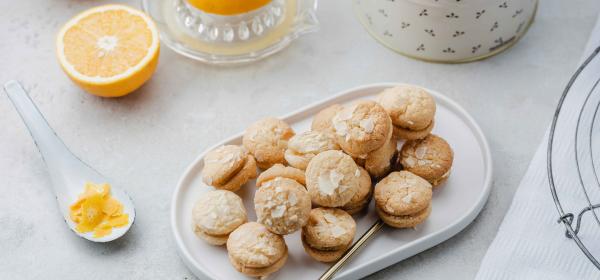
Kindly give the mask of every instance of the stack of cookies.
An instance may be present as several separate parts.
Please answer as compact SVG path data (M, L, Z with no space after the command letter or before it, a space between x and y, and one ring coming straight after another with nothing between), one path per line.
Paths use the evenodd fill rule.
M298 231L307 255L320 262L332 262L338 260L352 244L356 231L356 223L353 216L367 209L373 195L376 212L385 223L394 228L412 228L425 221L432 210L433 189L448 179L453 160L453 151L445 140L431 133L435 123L436 104L431 95L422 88L411 86L400 86L383 90L375 100L361 100L348 105L335 104L322 110L315 116L309 131L296 134L288 124L276 118L267 118L254 123L244 133L242 146L226 145L209 152L204 158L203 181L216 189L204 194L197 202L193 212L193 228L198 237L213 245L226 245L231 263L240 272L249 276L260 277L273 273L283 266L287 258L287 246L283 237ZM249 222L241 198L234 193L250 180L257 178L254 199L256 222ZM258 177L257 167L264 171Z

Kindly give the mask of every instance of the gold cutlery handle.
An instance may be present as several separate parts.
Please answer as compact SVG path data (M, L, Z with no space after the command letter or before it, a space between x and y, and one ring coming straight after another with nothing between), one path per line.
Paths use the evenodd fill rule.
M350 248L349 248L342 257L323 274L321 276L318 280L327 280L332 279L337 272L348 260L352 258L353 255L357 253L359 249L363 247L370 238L372 237L383 227L384 223L381 219L378 219Z

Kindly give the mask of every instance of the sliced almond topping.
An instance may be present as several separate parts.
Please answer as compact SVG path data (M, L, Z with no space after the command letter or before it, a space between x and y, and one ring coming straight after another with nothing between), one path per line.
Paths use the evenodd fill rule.
M373 119L369 117L370 118L365 119L360 121L359 126L364 129L366 133L371 133L374 129L374 123Z
M272 210L271 215L274 218L280 218L284 215L286 210L286 206L284 205L279 205Z
M329 213L325 213L323 216L325 220L329 223L333 224L337 223L338 219L333 215Z
M418 160L417 164L420 166L427 165L428 165L432 162L431 161L427 160Z
M338 225L335 225L332 229L331 231L332 235L336 238L341 236L345 234L346 232L346 230L342 227Z
M413 198L415 194L415 192L410 192L409 194L405 196L402 200L403 202L408 204L412 203Z
M335 170L331 170L329 176L331 181L334 186L338 187L340 182L343 180L344 176L344 175L340 173Z
M409 167L414 167L416 163L415 159L411 157L409 157L404 160L408 168Z
M341 136L344 136L348 134L348 129L347 125L343 122L334 122L334 128L337 134Z
M327 195L332 195L337 187L333 185L327 173L324 173L319 176L318 183L319 192L320 192Z
M288 197L288 200L291 206L295 206L296 205L298 201L297 197L295 193L290 193Z
M427 147L423 146L418 146L415 151L415 155L417 158L418 159L423 159L425 156L427 151Z

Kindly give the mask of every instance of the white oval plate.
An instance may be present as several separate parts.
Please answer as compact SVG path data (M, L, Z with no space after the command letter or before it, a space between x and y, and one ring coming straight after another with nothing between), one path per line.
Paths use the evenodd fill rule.
M435 190L432 205L433 209L429 218L415 229L399 230L385 227L337 274L335 279L357 279L377 271L434 246L446 240L460 231L473 221L484 205L491 189L492 163L488 144L482 132L471 116L460 106L442 94L429 90L437 102L436 125L433 132L447 140L455 152L452 174L444 186ZM225 248L209 245L195 236L192 227L191 214L194 203L202 193L212 189L202 183L200 174L203 164L204 150L182 175L176 187L171 206L171 225L179 253L188 268L200 279L249 279L238 272L230 265ZM385 88L400 85L396 83L368 85L344 91L326 100L304 108L283 118L297 132L308 130L313 116L323 108L336 103L344 104L360 99L371 99ZM329 265L314 261L304 252L300 239L300 233L284 236L289 249L289 257L286 265L269 279L316 279L327 269ZM250 220L255 220L253 201L255 180L249 182L238 194L243 198ZM358 238L376 221L377 216L371 203L368 213L356 216ZM242 145L242 132L212 147L208 151L225 144Z

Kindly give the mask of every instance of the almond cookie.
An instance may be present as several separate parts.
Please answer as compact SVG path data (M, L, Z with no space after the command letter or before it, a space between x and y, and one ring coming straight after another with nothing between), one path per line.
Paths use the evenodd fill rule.
M362 158L366 158L367 154L383 146L388 139L391 132L390 126L392 125L390 118L384 109L380 105L373 101L367 100L361 100L350 106L346 107L335 115L332 121L335 130L338 143L345 152L354 157Z
M423 222L429 215L431 211L432 187L430 183L424 179L408 171L402 171L398 172L392 172L375 186L374 197L377 212L382 220L387 224L393 227L400 228L406 228L413 227Z
M387 175L390 171L392 167L393 160L397 152L397 141L395 137L390 134L390 137L382 147L372 152L366 157L364 167L373 177L377 178L381 178Z
M225 190L213 190L202 195L195 205L192 211L193 227L196 235L210 244L215 245L221 245L226 244L229 234L239 226L247 221L247 216L245 208L241 198L232 192Z
M232 191L236 191L250 179L256 178L256 163L254 159L243 147L232 145L225 145L208 152L204 158L204 166L201 174L203 182L218 189L223 189Z
M303 227L306 223L311 207L311 202L309 194L303 186L294 180L286 178L278 177L265 183L256 191L254 199L255 209L257 217L257 221L265 226L274 233L284 235L292 233Z
M302 229L302 241L305 251L314 259L321 262L332 262L338 260L352 243L356 230L356 224L354 220L349 214L342 210L333 208L316 208L311 210L308 222Z
M230 237L227 241L227 248L229 259L236 270L248 276L255 277L263 277L278 271L286 262L288 255L288 249L282 236L273 233L261 224L254 222L250 222L240 226L230 234Z
M265 183L271 180L275 179L279 177L291 179L296 181L304 186L306 185L305 176L305 171L292 167L287 167L281 164L275 164L270 168L263 172L259 175L256 181L256 186L259 187Z
M434 124L433 122L436 110L436 105L432 96L425 90L420 87L405 85L395 87L386 89L377 97L377 101L386 111L389 115L394 126L394 135L401 139L419 139L428 135L431 131Z
M359 212L367 207L369 203L371 197L372 191L372 183L371 178L368 172L363 168L359 167L360 171L359 184L359 189L349 202L342 206L341 209L346 211L351 215Z
M248 127L243 137L243 146L255 157L258 167L262 169L266 169L276 163L285 163L284 154L287 147L288 140L294 135L294 132L288 124L281 120L270 117L257 121Z
M305 170L311 159L319 153L328 150L340 150L339 146L336 142L335 136L333 133L325 131L308 131L297 135L296 135L289 140L287 149L285 152L285 158L289 165L302 170Z
M432 120L429 126L428 126L424 129L415 131L413 130L403 128L396 126L393 127L393 135L399 139L409 140L413 140L420 139L427 137L431 132L433 129L435 125L435 120Z
M433 186L437 186L444 182L449 177L451 168L453 161L453 151L447 142L439 136L434 135L430 135L425 138L420 140L411 140L406 142L403 146L400 153L399 160L405 170L409 171L429 181Z
M306 171L306 176L307 188L313 203L323 206L330 207L339 207L349 202L358 190L359 184L360 171L352 158L341 151L332 150L323 152L314 157L310 162Z
M313 121L311 125L311 130L316 131L324 131L332 133L335 133L332 122L332 118L340 111L343 109L343 106L338 104L334 104L317 113L314 117Z

